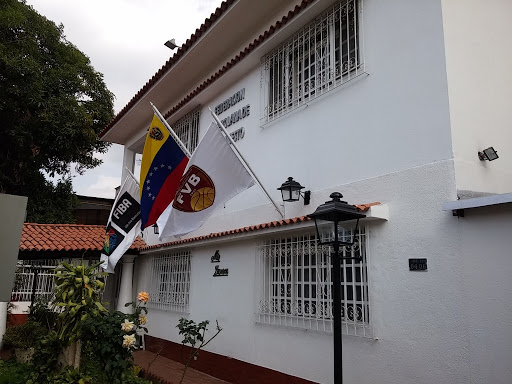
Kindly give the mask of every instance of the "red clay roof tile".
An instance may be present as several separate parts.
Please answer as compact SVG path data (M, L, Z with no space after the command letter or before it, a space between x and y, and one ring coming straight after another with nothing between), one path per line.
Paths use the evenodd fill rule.
M236 0L225 0L217 9L195 32L160 69L135 95L128 103L99 134L100 138L104 136L143 96L187 51L192 45L192 38L195 42ZM164 118L168 118L180 109L195 96L205 89L235 65L244 59L247 55L278 30L296 16L309 5L316 0L303 0L300 5L295 6L294 10L289 12L266 31L241 51L235 58L229 61L218 71L208 79L207 79L169 111L164 114Z
M44 224L24 223L20 244L20 251L82 251L89 250L98 251L102 249L105 235L105 226L97 225L56 224ZM136 250L146 247L146 243L138 236L130 248Z
M221 237L238 234L238 233L251 232L273 227L285 226L287 225L311 221L310 217L304 216L298 217L254 225L221 232L213 233L206 235L164 243L144 247L139 250L147 250L178 245L204 240ZM355 205L355 207L364 212L368 211L371 206L380 205L380 202L374 202L372 203Z

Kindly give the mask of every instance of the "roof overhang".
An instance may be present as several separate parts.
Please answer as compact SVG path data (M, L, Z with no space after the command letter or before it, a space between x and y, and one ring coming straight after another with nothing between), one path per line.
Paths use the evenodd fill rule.
M272 25L284 14L295 6L305 2L296 0L261 0L257 2L252 0L228 0L223 2L214 14L205 22L164 66L153 76L100 134L102 140L125 145L146 128L153 113L150 101L164 114L174 106L206 79L220 70L225 66L227 58L235 57L239 52L241 48L246 47L259 33L263 33L268 26ZM189 110L199 105L200 99L194 105L190 106ZM184 107L179 114L184 114L189 111ZM208 97L207 92L202 98Z
M443 211L452 211L455 216L464 216L463 211L466 209L479 208L489 206L512 203L512 193L505 194L499 194L467 199L447 202L443 204Z

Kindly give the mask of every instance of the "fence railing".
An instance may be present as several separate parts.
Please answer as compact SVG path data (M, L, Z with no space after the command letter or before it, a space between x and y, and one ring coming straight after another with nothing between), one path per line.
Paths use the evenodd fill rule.
M54 277L55 273L55 269L63 260L72 264L77 264L81 262L81 259L51 259L49 260L28 260L18 261L16 272L15 281L11 296L11 302L17 302L28 301L32 302L37 298L48 302L53 297L55 289ZM84 260L84 263L95 263L99 260Z

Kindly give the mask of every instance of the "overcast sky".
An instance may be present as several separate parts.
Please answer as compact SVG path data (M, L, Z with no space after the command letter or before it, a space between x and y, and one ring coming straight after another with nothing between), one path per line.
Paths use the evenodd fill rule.
M222 0L36 0L27 0L28 4L41 14L58 24L63 23L65 37L90 58L92 64L96 70L104 74L104 79L109 89L116 96L114 107L116 113L120 111L142 87L176 51L172 51L163 45L168 39L175 38L178 46L184 43L216 8ZM73 184L76 194L114 198L114 188L120 184L123 148L114 144L107 154L98 156L104 160L103 165L74 178Z

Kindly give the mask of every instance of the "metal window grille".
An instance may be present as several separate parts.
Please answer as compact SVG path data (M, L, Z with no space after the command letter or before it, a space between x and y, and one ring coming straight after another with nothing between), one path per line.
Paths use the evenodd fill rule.
M35 298L41 299L45 301L49 301L53 298L55 285L54 281L55 269L61 262L65 261L76 266L83 260L79 259L49 259L45 260L26 260L18 261L15 276L15 281L11 296L11 301L21 302L22 301L31 301L32 293L34 293ZM88 265L96 263L100 260L84 260L84 265Z
M190 262L190 251L175 253L168 255L156 256L151 259L150 274L149 278L150 286L149 292L150 298L147 307L178 312L188 312L189 308L190 274L191 267Z
M200 106L194 110L175 122L172 126L173 129L183 143L192 154L198 143L199 126Z
M263 108L262 115L262 124L267 123L287 113L309 101L345 83L363 72L362 50L359 44L358 28L359 22L359 0L344 0L334 5L307 25L288 40L262 58L262 67L261 90Z
M260 246L258 259L259 287L259 307L256 314L256 321L261 323L294 327L319 331L332 332L332 312L331 247L317 245L316 236L308 234L298 236L267 240ZM342 286L342 315L343 333L372 338L369 311L366 242L365 228L361 228L356 235L357 242L352 246L341 247L342 256L361 256L360 260L342 260L341 282Z

